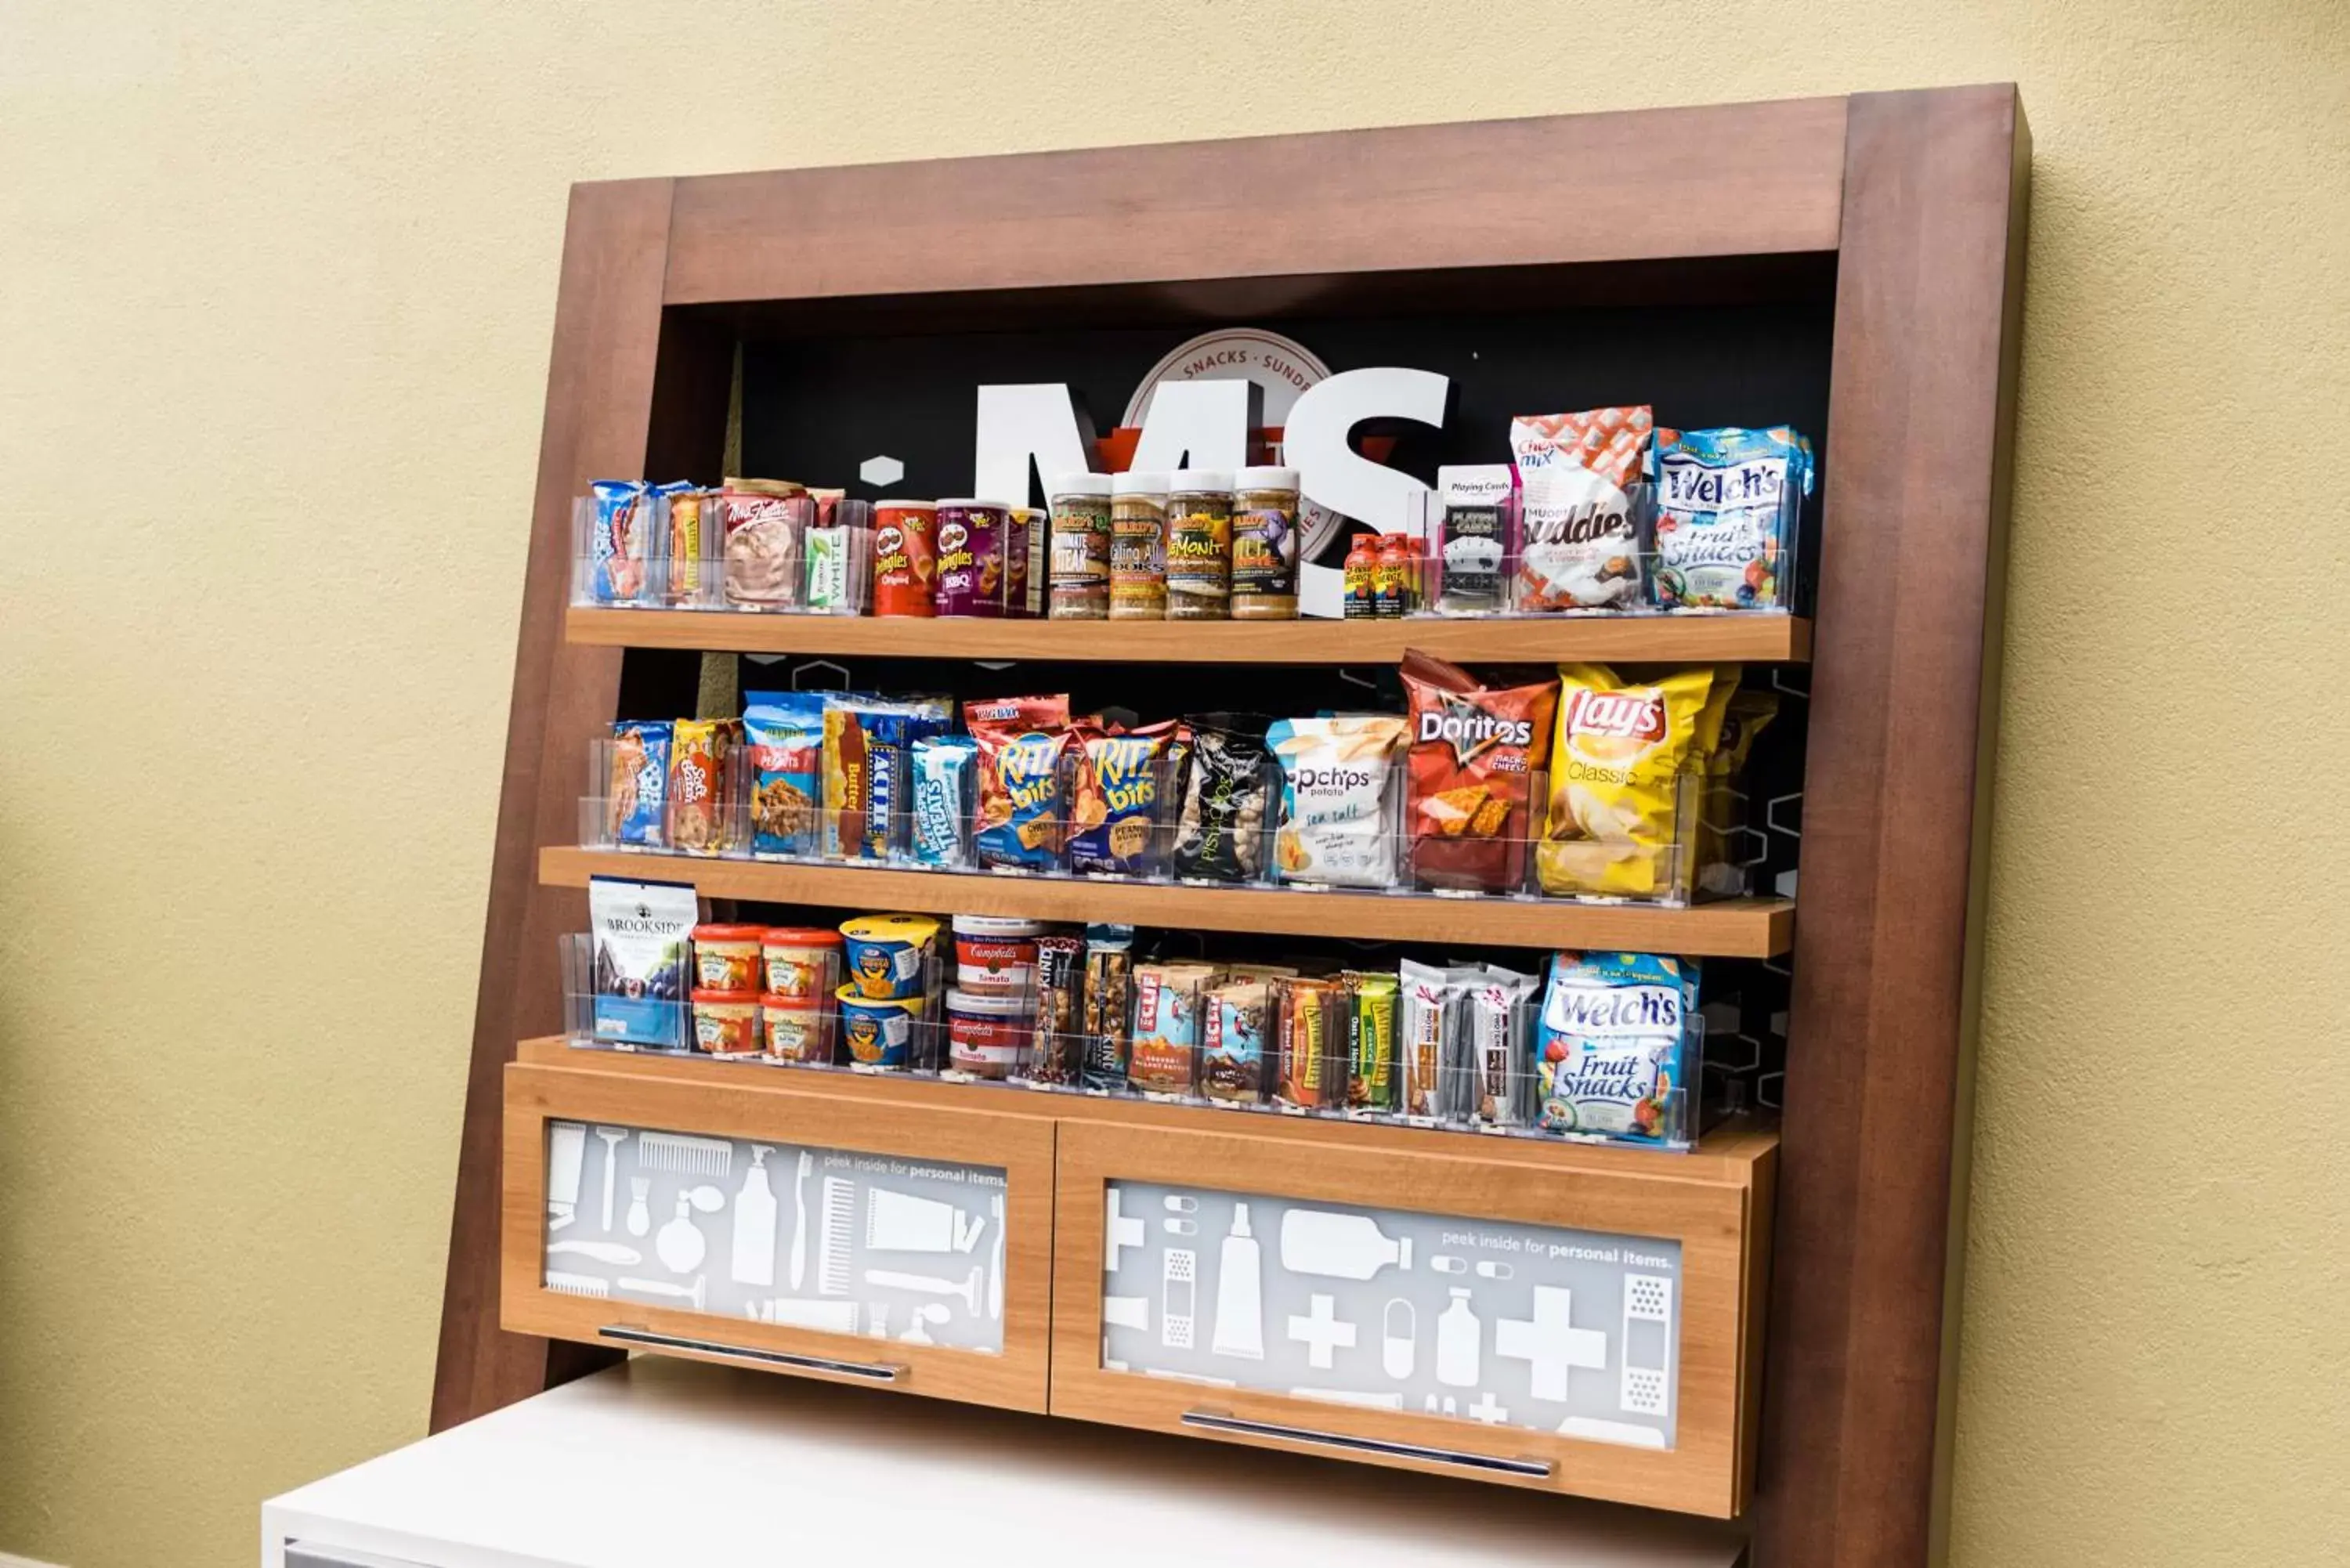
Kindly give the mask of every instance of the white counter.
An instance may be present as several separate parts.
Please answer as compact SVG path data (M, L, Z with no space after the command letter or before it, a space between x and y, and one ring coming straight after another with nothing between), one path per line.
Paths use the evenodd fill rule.
M1543 1563L1548 1568L1734 1568L1741 1533L1700 1521L1391 1470L980 1408L656 1357L642 1357L287 1493L264 1505L264 1568L307 1563L286 1542L310 1542L315 1563L418 1564L424 1568L689 1568L839 1562L929 1568L1202 1568L1202 1564L1434 1568Z

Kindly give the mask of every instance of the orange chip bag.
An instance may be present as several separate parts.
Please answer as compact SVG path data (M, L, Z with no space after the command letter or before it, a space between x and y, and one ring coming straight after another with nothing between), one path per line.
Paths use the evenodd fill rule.
M1465 670L1416 651L1407 652L1401 671L1410 711L1409 815L1411 871L1419 886L1476 891L1515 891L1524 886L1534 774L1544 765L1550 751L1556 682L1503 689L1486 688Z
M1686 849L1679 776L1700 750L1703 721L1711 716L1718 732L1720 708L1710 703L1721 679L1711 666L1677 670L1648 682L1627 681L1603 665L1563 665L1551 764L1551 792L1544 839L1535 851L1537 875L1544 893L1649 898L1671 894L1686 880L1680 873Z

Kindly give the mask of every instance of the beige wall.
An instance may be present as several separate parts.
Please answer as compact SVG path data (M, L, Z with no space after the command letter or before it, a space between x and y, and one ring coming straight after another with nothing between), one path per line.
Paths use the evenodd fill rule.
M2006 79L2022 81L2038 155L1953 1539L1965 1568L2339 1563L2350 1529L2343 1051L2350 555L2337 476L2350 464L2350 36L2333 0L1898 5L1826 0L1706 5L887 4L149 5L16 0L0 19L0 1548L87 1568L249 1562L258 1498L420 1434L425 1410L507 679L566 188L576 180Z

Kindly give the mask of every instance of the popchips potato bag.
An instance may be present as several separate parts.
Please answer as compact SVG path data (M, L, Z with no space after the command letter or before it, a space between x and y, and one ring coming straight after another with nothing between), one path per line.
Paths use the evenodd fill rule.
M1704 747L1704 721L1720 677L1711 666L1676 670L1648 681L1627 680L1604 665L1564 665L1551 763L1551 793L1544 839L1536 850L1536 873L1544 893L1651 898L1672 890L1681 832L1679 774ZM1721 708L1715 704L1711 716L1718 730Z

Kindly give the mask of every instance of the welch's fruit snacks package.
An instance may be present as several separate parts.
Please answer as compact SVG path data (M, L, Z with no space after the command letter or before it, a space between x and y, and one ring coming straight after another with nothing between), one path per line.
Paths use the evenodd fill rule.
M1811 443L1789 427L1756 430L1733 427L1690 431L1659 430L1656 451L1658 473L1654 594L1659 607L1679 609L1785 609L1789 602L1792 547L1802 499L1814 485Z
M1558 952L1553 956L1537 1031L1535 1077L1538 1124L1544 1130L1580 1139L1674 1147L1689 1147L1695 1139L1697 1051L1693 1027L1699 970L1694 961L1645 954Z

